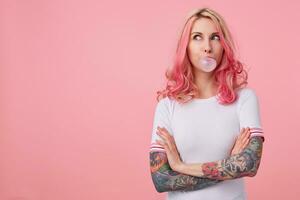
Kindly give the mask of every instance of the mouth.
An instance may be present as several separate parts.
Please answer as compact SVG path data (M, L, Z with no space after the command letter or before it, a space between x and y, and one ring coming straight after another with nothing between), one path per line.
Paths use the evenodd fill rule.
M202 57L202 59L209 58L207 59L212 59L217 60L212 56L206 56Z

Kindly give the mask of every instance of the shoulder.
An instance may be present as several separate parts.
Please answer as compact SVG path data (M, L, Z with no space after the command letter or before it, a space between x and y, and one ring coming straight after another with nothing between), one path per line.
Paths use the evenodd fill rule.
M161 99L157 102L156 109L159 110L160 110L171 113L174 107L175 101L175 100L169 97L165 97Z
M162 105L170 107L171 106L175 103L175 100L169 97L165 97L161 99L160 99L157 104L158 105Z
M257 99L257 95L255 90L252 88L246 87L241 89L240 88L237 92L238 100L239 103L242 103L248 99Z

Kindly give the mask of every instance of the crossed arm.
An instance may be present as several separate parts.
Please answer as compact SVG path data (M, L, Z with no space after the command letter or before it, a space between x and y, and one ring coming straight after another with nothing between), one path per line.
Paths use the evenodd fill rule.
M198 190L216 184L222 180L217 180L205 178L198 177L180 173L172 170L168 162L166 152L153 151L155 152L150 152L150 164L152 180L156 188L157 192L178 191L189 191Z
M175 191L179 190L184 191L190 191L202 189L216 184L222 181L230 179L234 179L246 176L252 177L255 176L259 167L262 153L263 139L261 136L255 136L250 139L249 143L242 152L228 157L222 160L200 164L185 164L185 169L181 172L173 171L168 163L167 156L165 152L154 151L150 152L150 162L151 174L153 182L157 191L160 192Z

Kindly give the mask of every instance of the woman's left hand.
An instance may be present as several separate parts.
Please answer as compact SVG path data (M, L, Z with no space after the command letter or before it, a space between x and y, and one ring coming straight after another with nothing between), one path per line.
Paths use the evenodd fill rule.
M163 140L164 141L157 140L155 141L159 144L163 146L166 151L167 156L169 164L172 169L172 170L180 172L180 168L183 164L177 149L174 138L165 128L162 128L158 127L156 132Z

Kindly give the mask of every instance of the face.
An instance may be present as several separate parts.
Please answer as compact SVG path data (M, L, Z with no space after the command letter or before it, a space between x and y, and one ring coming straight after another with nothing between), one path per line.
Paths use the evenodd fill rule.
M217 29L215 25L211 19L205 18L200 18L195 21L191 31L189 43L187 49L187 53L190 61L192 65L201 70L199 60L204 57L208 56L214 58L217 63L217 67L220 63L222 58L223 52L223 48L220 41L220 37L218 33L217 34Z

